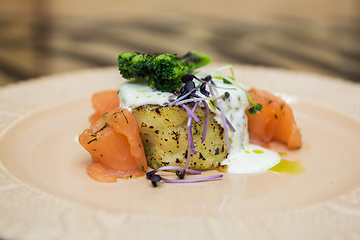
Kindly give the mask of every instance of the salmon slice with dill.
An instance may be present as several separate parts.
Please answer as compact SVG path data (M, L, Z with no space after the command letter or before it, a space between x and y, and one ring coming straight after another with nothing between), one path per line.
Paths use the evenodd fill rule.
M289 149L297 149L302 146L301 135L291 108L285 101L275 95L263 90L252 89L248 91L254 102L262 104L262 112L257 112L256 114L252 115L246 112L248 119L248 126L250 142L267 147L270 141L275 140L286 144Z
M118 178L128 178L142 176L144 175L147 168L147 164L144 151L137 124L135 119L128 110L120 108L116 108L104 114L100 119L95 122L79 136L79 142L90 154L92 158L92 164L87 167L87 171L91 177L100 182L116 182Z

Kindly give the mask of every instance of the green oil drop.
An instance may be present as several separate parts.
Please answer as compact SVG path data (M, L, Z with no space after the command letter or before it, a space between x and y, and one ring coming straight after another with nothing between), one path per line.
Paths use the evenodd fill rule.
M295 175L300 175L305 173L306 171L306 170L300 161L290 161L283 159L281 159L280 163L273 167L269 169L268 170L268 171L280 174Z

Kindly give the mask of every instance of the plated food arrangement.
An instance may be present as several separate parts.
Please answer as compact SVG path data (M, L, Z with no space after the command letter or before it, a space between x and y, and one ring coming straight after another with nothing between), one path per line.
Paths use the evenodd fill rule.
M275 93L291 105L302 134L302 146L300 150L288 150L286 145L275 141L269 143L270 149L279 152L282 159L279 164L264 172L253 174L242 174L224 173L217 170L201 171L201 175L187 173L184 179L179 179L174 171L157 172L160 177L183 182L171 184L160 181L155 189L145 176L134 178L116 178L117 183L104 183L95 181L86 171L86 167L92 163L90 155L77 141L79 134L90 125L87 119L93 113L90 102L91 94L109 89L116 95L120 85L127 81L120 76L116 67L93 69L72 73L46 77L12 86L1 91L5 104L1 105L3 120L1 127L1 186L3 190L1 195L2 229L4 236L23 239L33 236L44 235L44 229L48 229L47 238L56 238L60 235L75 238L97 238L110 234L115 237L134 234L141 222L147 232L161 232L165 236L188 224L187 233L211 238L214 234L231 238L240 234L254 238L261 236L272 236L277 239L305 238L311 235L318 239L328 238L335 235L347 239L357 230L354 215L359 209L355 202L359 192L359 105L356 105L360 90L358 85L342 80L287 70L235 65L233 69L237 81L243 83L251 94L250 87L262 88ZM287 164L301 163L306 169L306 173L299 175L279 174L282 168L289 170ZM185 181L223 173L222 178L194 184ZM206 67L218 69L222 64L214 63ZM209 231L208 225L216 225L217 232ZM33 216L41 214L41 221L34 221ZM227 75L232 76L230 69L221 69ZM234 226L244 226L239 231L233 232ZM331 232L317 230L329 228L336 230ZM149 166L145 173L153 171ZM342 219L344 223L339 225L338 219ZM69 226L74 235L69 235ZM262 113L266 111L263 103ZM261 102L253 99L256 104ZM94 236L94 231L100 233Z
M284 100L264 90L252 89L248 91L242 84L236 81L231 65L217 69L195 70L211 62L211 58L197 51L191 51L181 58L173 54L153 54L123 53L118 56L120 74L129 81L121 85L118 90L100 92L93 95L92 104L95 112L90 118L91 126L79 136L79 143L91 154L92 162L87 168L89 175L96 180L102 182L116 182L118 178L133 178L146 175L156 187L159 181L170 182L194 182L222 178L222 174L206 177L187 179L186 174L201 174L201 171L216 169L222 172L244 174L264 172L279 164L281 160L280 154L269 149L269 142L275 140L286 144L289 149L297 149L302 146L301 137L291 108ZM158 171L173 171L177 174L177 179L168 179L159 175Z

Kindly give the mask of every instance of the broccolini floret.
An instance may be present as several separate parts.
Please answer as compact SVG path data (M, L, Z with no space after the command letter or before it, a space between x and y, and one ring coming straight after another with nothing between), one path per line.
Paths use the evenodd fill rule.
M181 80L182 76L189 73L193 73L194 70L207 64L211 61L210 57L197 51L191 51L182 57L179 57L175 54L163 53L165 54L145 54L124 52L117 57L120 74L126 79L130 80L133 79L144 79L148 80L148 83L151 88L164 92L173 92L179 89L184 84Z

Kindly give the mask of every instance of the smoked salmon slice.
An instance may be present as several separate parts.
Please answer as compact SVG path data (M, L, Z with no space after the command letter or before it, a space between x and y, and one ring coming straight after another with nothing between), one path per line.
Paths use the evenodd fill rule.
M116 182L116 178L124 178L135 177L144 175L147 168L147 163L142 142L140 136L137 123L135 119L127 109L120 108L116 108L104 114L100 119L95 122L79 136L79 142L90 154L92 158L92 164L86 168L90 176L96 180L102 182Z
M252 89L248 91L254 102L262 104L262 112L258 112L254 115L251 115L247 110L246 112L248 119L248 126L250 142L267 147L270 141L275 140L285 143L289 149L296 149L302 147L301 135L294 117L291 107L284 101L280 98L264 90Z
M118 96L117 91L113 90L106 90L104 91L98 92L92 95L91 101L93 109L95 110L95 113L90 116L89 121L92 123L100 119L104 113L105 113L118 107L119 105L119 100Z

